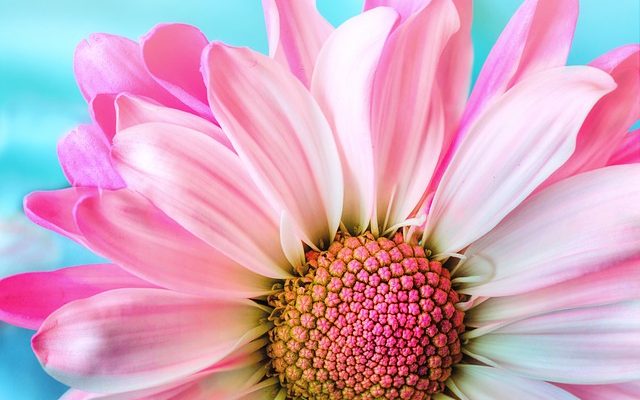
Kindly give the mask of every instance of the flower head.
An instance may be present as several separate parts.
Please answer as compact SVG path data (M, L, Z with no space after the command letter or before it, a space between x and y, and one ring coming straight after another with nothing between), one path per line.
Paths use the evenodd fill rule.
M640 46L615 49L587 66L564 67L577 15L576 1L526 0L497 41L469 97L471 2L463 0L367 1L364 12L334 29L317 13L312 1L264 0L271 55L209 41L194 27L179 24L159 25L138 43L116 36L96 35L78 46L75 65L79 86L89 102L94 124L79 126L60 141L59 157L72 188L31 194L25 200L25 211L33 221L73 239L110 260L112 264L78 266L47 273L17 275L0 281L0 319L36 330L32 347L47 373L72 387L65 399L341 399L632 398L640 395L640 347L637 338L640 318L640 200L638 155L627 150L639 134L626 132L639 116Z

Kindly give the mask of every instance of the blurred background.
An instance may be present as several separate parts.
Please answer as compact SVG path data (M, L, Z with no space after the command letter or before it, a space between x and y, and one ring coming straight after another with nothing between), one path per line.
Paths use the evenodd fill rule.
M209 38L251 47L262 52L268 51L260 0L225 1L221 0L114 0L99 2L84 2L73 0L0 0L0 277L26 271L47 270L65 266L96 262L99 258L70 241L46 231L27 221L22 212L22 199L29 191L67 187L67 183L57 163L56 144L60 136L77 124L89 120L87 109L74 81L72 66L74 47L85 37L94 32L109 32L137 39L159 22L183 22L198 26ZM573 48L569 58L569 64L584 64L610 49L624 44L640 42L640 2L636 0L581 0L581 11ZM33 332L5 325L0 322L0 400L43 400L56 399L67 389L46 375L31 352L30 339ZM498 35L521 0L475 0L473 34L475 53L474 78ZM335 26L361 10L362 0L317 0L319 10Z

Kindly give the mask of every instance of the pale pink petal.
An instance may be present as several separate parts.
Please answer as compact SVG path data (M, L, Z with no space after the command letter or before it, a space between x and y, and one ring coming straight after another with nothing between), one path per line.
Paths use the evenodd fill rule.
M593 273L587 273L577 278L517 295L490 298L466 313L465 322L466 326L483 326L506 321L520 319L559 310L590 306L605 305L633 299L640 298L640 260L632 260L615 265ZM556 268L562 268L562 265L554 266L554 271L548 270L540 271L541 274L553 274Z
M103 132L96 125L79 125L63 137L58 143L58 155L63 172L72 186L96 187L107 189L117 189L125 186L124 182L111 164L109 145Z
M640 256L640 190L640 164L630 164L604 168L581 174L555 184L529 199L504 220L501 224L485 236L471 245L465 253L467 259L460 269L458 275L469 277L479 277L480 282L463 285L461 292L485 296L503 296L526 292L594 272Z
M80 199L94 192L96 188L87 188L78 187L51 191L33 192L24 198L24 210L27 217L35 223L47 229L68 237L80 243L86 243L75 222L74 213L74 207Z
M305 254L303 244L296 230L295 225L286 212L282 212L280 222L280 238L283 251L290 264L295 268L299 268L305 264Z
M441 98L435 82L439 58L448 40L459 28L459 21L454 4L447 0L434 0L420 11L410 17L392 33L385 47L374 79L371 112L371 120L376 196L372 226L375 232L376 227L382 232L398 223L403 222L418 204L428 185L439 157L444 135L444 114Z
M99 395L75 389L71 389L66 392L63 395L59 400L92 400L99 399Z
M318 102L333 130L334 137L339 149L345 183L344 202L342 221L352 234L360 234L368 227L373 207L374 190L373 173L373 159L369 116L371 104L371 85L385 41L398 17L397 13L386 7L366 12L348 20L335 30L327 40L318 57L311 84L311 91Z
M115 107L114 103L117 95L113 94L97 93L90 101L89 106L89 110L92 118L100 128L108 141L110 143L116 131L116 118Z
M130 188L141 193L166 214L196 236L237 262L257 273L274 278L288 277L288 263L280 246L278 217L269 207L245 171L239 158L227 148L203 133L184 127L163 123L145 123L120 131L114 139L112 154L115 164Z
M577 396L582 400L637 400L640 396L640 381L635 381L609 385L578 385L556 384L556 385Z
M86 239L88 247L131 272L166 288L198 295L243 298L258 296L269 293L273 284L272 280L251 272L194 236L164 214L142 196L128 190L104 191L83 199L78 205L76 211L76 219L78 227Z
M268 313L251 301L208 300L161 289L117 289L67 304L48 317L32 340L33 349L46 371L60 381L81 390L100 393L115 393L155 386L186 377L219 361L240 345L247 343L265 333L269 326L260 322Z
M286 70L269 58L246 48L233 48L217 43L212 45L205 51L203 65L209 93L209 102L221 126L230 139L253 179L277 211L286 210L296 223L307 241L320 248L330 244L341 220L343 197L343 182L339 156L329 125L317 104L306 89Z
M18 326L29 329L38 329L47 316L65 304L78 299L86 298L105 291L119 288L152 287L155 286L126 272L117 266L109 264L97 264L64 268L54 271L25 273L11 276L0 280L0 320Z
M93 34L77 46L75 54L74 67L77 82L85 99L89 100L101 93L114 94L125 92L152 98L170 107L184 109L185 105L169 93L153 79L146 69L143 61L140 47L136 42L120 36L105 34Z
M596 101L616 86L609 75L599 70L589 67L563 67L543 72L524 80L492 104L471 128L469 134L450 163L435 194L427 227L428 247L437 252L455 252L461 250L495 226L571 155L575 145L575 137L586 115Z
M546 382L520 377L502 369L485 366L461 364L455 367L453 375L447 385L461 398L476 400L514 399L523 400L538 400L542 399L555 400L579 400L578 398L556 386Z
M148 71L162 86L201 116L212 119L211 111L208 105L206 88L200 72L200 61L202 51L209 42L203 33L196 27L185 24L159 24L141 39L142 57Z
M640 163L640 129L637 129L624 135L623 141L614 152L608 162L608 165L612 165L636 163Z
M120 94L115 101L116 115L116 130L119 131L130 127L136 125L148 122L165 122L190 128L206 134L231 149L232 147L228 139L220 127L207 120L188 112L162 106L146 99L128 94Z
M391 7L396 10L400 17L402 22L406 21L410 17L414 14L420 11L429 4L431 0L365 0L363 9L366 11L378 7Z
M540 186L545 187L555 182L576 174L605 166L610 158L622 143L629 129L640 117L640 45L630 45L611 51L590 64L599 68L610 74L616 82L617 88L599 101L591 111L584 122L577 137L576 148L570 159Z
M317 56L324 42L334 29L318 12L315 5L315 0L262 0L268 34L269 48L269 55L288 69L307 86L309 86Z
M484 109L499 98L503 93L523 79L542 70L565 65L573 37L578 14L578 0L526 0L513 16L499 37L487 58L474 86L464 114L457 143L459 144L473 121L481 114Z
M562 383L585 384L606 384L626 382L640 379L640 342L637 337L640 332L640 301L636 300L617 304L560 311L518 321L469 340L464 350L467 354L477 358L484 362L501 367L528 378ZM475 331L468 331L467 335L473 335Z

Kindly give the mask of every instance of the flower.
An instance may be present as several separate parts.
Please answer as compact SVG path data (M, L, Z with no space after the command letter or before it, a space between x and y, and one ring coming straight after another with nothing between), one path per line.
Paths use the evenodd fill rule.
M588 66L564 67L577 15L576 1L526 1L511 20L490 54L469 98L471 2L462 0L366 1L365 11L334 30L315 10L311 1L265 0L271 57L209 41L195 28L181 24L159 25L138 43L114 36L95 35L77 48L75 67L82 94L88 99L94 124L79 126L60 141L59 157L72 188L28 195L24 211L34 222L71 238L111 260L112 264L76 266L52 272L16 275L0 281L0 319L37 331L31 345L46 371L72 388L64 399L284 399L399 398L412 399L559 398L632 398L640 396L639 293L640 283L640 164L630 145L637 146L638 133L626 133L639 116L640 46L626 46L606 54Z

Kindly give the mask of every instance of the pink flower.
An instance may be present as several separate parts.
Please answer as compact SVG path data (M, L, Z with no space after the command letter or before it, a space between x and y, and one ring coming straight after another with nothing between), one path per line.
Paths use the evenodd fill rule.
M640 46L618 48L586 66L564 67L577 16L577 1L529 0L518 10L492 50L469 98L471 1L461 0L369 0L365 11L334 30L316 11L312 1L264 0L271 57L209 41L195 28L178 24L157 26L138 44L121 37L97 34L78 46L75 63L79 85L90 106L94 124L76 128L59 143L60 162L73 188L30 194L25 200L25 212L34 222L69 237L111 260L113 264L76 266L52 272L17 275L0 281L0 319L37 330L32 347L47 373L72 387L64 399L485 399L632 399L640 397L640 167L637 163L638 132L626 133L640 113Z

